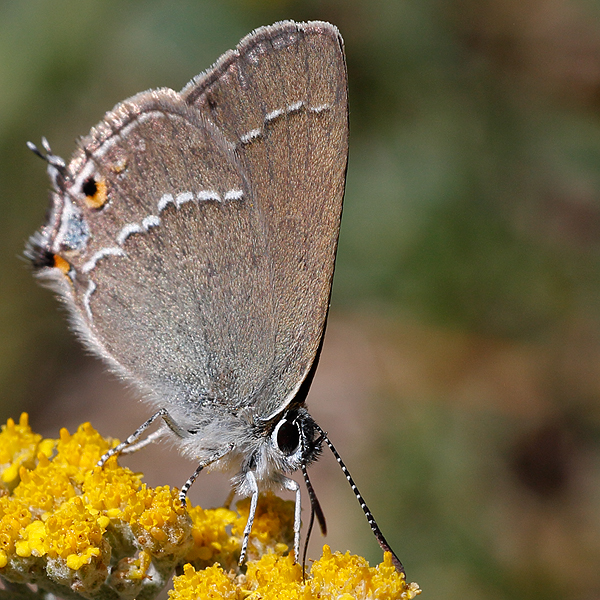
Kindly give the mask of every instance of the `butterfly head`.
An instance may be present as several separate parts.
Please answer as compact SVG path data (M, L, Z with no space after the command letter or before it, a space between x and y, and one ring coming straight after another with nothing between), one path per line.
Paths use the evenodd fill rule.
M320 456L322 449L322 439L312 418L304 406L285 410L285 411L269 421L258 426L253 441L245 448L244 455L239 471L234 478L234 482L239 491L243 494L246 481L246 473L251 470L262 486L271 487L280 487L287 474L294 472L312 463Z

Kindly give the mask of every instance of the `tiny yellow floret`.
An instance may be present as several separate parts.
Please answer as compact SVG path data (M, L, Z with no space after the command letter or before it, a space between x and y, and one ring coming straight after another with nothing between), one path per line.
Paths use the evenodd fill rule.
M55 440L43 440L41 435L33 433L29 425L27 413L22 413L18 425L13 419L9 419L0 432L0 481L11 491L18 482L21 465L32 469L35 464L35 460L39 452L49 457L52 453L55 445Z

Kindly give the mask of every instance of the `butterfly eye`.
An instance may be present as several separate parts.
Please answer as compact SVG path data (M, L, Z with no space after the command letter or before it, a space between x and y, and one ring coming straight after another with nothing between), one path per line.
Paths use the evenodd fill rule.
M273 433L273 439L276 446L281 452L287 456L290 456L296 453L300 444L300 432L297 424L284 418L277 425Z

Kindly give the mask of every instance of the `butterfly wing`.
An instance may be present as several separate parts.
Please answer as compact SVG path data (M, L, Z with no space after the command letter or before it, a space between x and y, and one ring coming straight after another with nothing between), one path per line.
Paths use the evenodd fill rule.
M49 221L33 239L30 253L39 269L66 301L76 328L90 347L118 371L135 382L159 406L166 405L177 414L193 413L206 401L219 402L233 409L253 404L264 417L286 405L310 369L322 338L328 306L343 194L347 149L347 108L345 66L340 38L335 28L321 24L283 23L256 31L180 93L160 89L140 94L119 105L85 138L67 168L49 167L55 188Z
M190 83L182 92L187 103L200 109L236 148L250 185L264 215L267 235L265 242L268 254L274 337L274 352L269 375L251 401L258 403L264 416L277 413L293 398L316 358L324 331L331 290L345 182L348 147L348 115L347 78L342 39L337 29L328 23L316 22L301 24L285 22L257 30L242 41L236 50L225 55L213 68Z

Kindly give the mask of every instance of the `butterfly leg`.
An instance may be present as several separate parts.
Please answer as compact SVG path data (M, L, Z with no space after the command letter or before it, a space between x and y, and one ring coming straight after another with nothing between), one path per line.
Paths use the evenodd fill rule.
M185 505L186 503L186 497L189 490L202 470L209 465L215 462L230 452L233 447L233 443L227 446L227 447L216 452L206 460L199 464L194 472L183 485L180 491L179 496L180 501Z
M259 492L255 476L251 470L246 473L246 479L252 494L248 520L245 528L239 562L240 566L245 562L246 555L249 538L255 516ZM285 488L295 493L294 541L294 556L296 561L299 555L300 541L301 513L301 494L300 487L297 482L286 477L283 481Z
M297 563L299 557L300 545L301 514L301 493L299 484L295 481L285 477L284 482L285 488L295 493L295 504L294 527L294 559Z
M145 438L133 444L122 449L120 453L121 455L134 453L148 445L164 437L168 433L169 429L166 425L162 425L159 429L154 432L150 434Z
M246 479L252 494L249 514L247 523L244 530L243 539L240 555L239 563L240 567L245 561L249 537L255 516L259 492L258 487L254 473L251 471L247 471L246 475Z
M137 450L160 437L167 431L162 427L154 434L149 435L147 439L137 442L142 435L152 424L157 418L162 417L169 428L182 438L185 434L181 429L172 419L167 410L163 408L158 411L145 422L132 434L123 442L106 452L97 463L97 466L102 467L112 456Z

